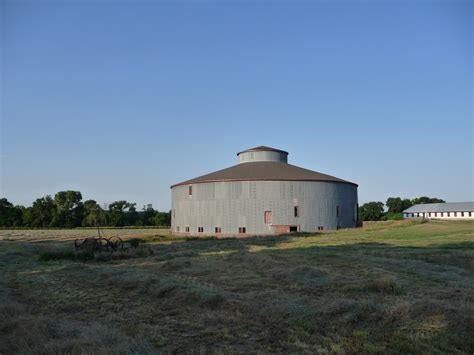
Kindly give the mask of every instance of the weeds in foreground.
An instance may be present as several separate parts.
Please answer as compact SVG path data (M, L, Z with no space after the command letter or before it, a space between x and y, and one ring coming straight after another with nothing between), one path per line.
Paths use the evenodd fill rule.
M131 249L126 249L113 252L102 251L102 252L87 251L55 250L46 251L40 254L39 261L44 262L68 260L73 261L87 262L94 261L100 261L104 262L108 261L126 259L139 258L153 256L155 251L149 247L142 246Z
M394 278L388 276L384 276L374 279L367 283L367 289L372 292L380 293L390 295L397 295L403 293L401 288Z
M82 262L93 260L95 256L92 251L81 251L77 252L65 250L57 250L53 251L47 251L40 254L39 261L45 262L54 261L64 260L79 261L84 261Z
M146 241L140 238L132 238L127 241L132 248L137 248L140 244L145 242Z

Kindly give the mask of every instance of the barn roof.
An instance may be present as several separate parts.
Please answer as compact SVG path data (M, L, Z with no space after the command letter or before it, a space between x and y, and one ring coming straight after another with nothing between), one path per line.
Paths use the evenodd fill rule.
M328 175L281 162L259 161L255 162L250 162L243 164L238 164L231 167L208 174L189 180L176 184L170 187L182 185L202 183L213 182L238 181L319 181L328 182L349 183L357 186L357 184Z
M403 211L405 213L412 213L435 212L463 212L474 211L474 202L454 202L452 203L441 203L419 204L415 205Z
M288 152L274 148L266 146L259 146L257 147L251 148L237 153L237 156L241 154L242 153L246 152L265 151L271 151L276 152L283 153L288 155Z

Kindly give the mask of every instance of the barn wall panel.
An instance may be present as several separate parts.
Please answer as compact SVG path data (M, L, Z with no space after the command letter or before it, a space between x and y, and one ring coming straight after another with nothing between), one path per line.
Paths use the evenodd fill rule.
M197 234L198 227L204 227L204 234L213 234L216 227L221 227L223 234L232 235L238 235L239 227L246 227L247 234L272 234L276 228L266 225L264 221L264 211L272 211L272 225L292 225L299 226L300 231L312 232L317 231L319 226L323 225L324 229L349 228L357 226L354 217L354 206L357 202L357 188L354 184L312 181L236 181L234 182L217 182L193 184L193 196L188 196L188 185L176 186L172 188L172 229L176 232L176 227L180 226L180 232L184 231L186 226L190 228L190 234ZM299 217L294 216L294 207L296 203L299 207ZM336 206L340 207L340 217L336 216Z

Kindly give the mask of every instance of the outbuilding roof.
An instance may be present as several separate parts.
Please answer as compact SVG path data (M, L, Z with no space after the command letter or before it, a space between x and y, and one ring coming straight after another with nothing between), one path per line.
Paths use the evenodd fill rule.
M465 212L474 211L474 202L455 202L451 203L440 203L422 204L418 204L411 207L403 211L405 213L412 213L435 212Z
M176 186L201 183L235 181L321 181L326 182L349 183L358 186L357 184L328 175L306 169L289 164L279 162L267 161L259 161L255 162L250 162L243 164L238 164L231 167L208 174L189 180L171 186L172 188Z

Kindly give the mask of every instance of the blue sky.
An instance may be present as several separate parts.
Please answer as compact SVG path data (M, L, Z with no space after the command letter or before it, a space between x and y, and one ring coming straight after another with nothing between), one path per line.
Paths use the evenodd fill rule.
M2 25L1 195L18 204L29 205L36 198L65 189L80 189L85 199L95 198L100 204L122 199L169 210L171 184L236 164L236 151L265 144L289 151L290 163L359 183L359 203L396 196L413 198L421 195L436 196L449 201L473 200L473 77L472 50L473 6L471 1L190 1L1 1Z

